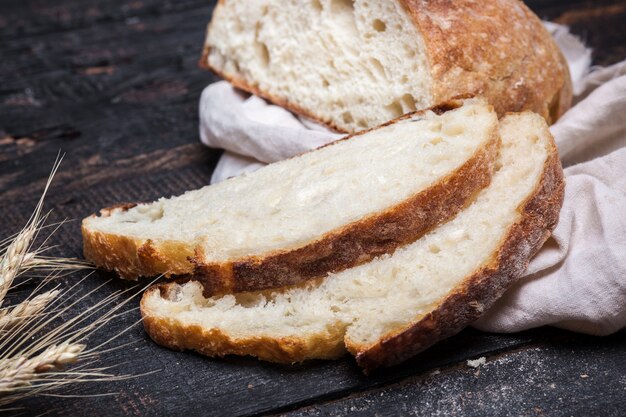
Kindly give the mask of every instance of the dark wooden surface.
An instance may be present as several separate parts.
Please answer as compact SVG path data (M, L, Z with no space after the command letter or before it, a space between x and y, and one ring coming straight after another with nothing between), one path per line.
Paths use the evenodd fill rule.
M80 219L102 207L118 202L156 199L207 184L220 153L199 145L197 107L202 88L216 79L196 66L211 8L207 0L1 0L0 7L0 229L3 237L17 231L29 216L59 149L67 154L46 202L53 211L51 220ZM207 359L191 353L175 353L154 345L137 326L118 340L133 345L101 356L103 365L119 364L117 374L152 374L115 383L84 385L72 389L72 395L115 394L105 397L33 399L22 403L28 414L73 415L252 415L288 412L298 415L624 415L626 404L626 332L607 338L593 338L548 328L512 335L494 335L468 330L440 344L403 365L364 377L349 358L333 362L313 362L291 367L271 365L247 358ZM607 65L626 58L626 2L602 0L577 1L539 0L527 2L542 17L568 24L594 48L594 64ZM65 256L82 256L78 220L66 224L54 239L55 251ZM139 318L134 311L112 323L92 340L94 344L127 327ZM114 290L129 285L114 279L76 308L80 310ZM113 276L99 271L84 284L83 291L90 290ZM487 365L478 369L468 368L465 360L487 356Z

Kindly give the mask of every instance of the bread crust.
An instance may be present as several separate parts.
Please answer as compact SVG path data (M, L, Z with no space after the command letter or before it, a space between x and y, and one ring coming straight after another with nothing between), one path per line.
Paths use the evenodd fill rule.
M521 0L489 0L477 2L473 0L400 0L423 37L433 81L433 104L441 103L461 95L482 96L493 106L500 117L509 112L532 111L543 116L549 124L553 123L572 106L572 84L567 63L560 50L537 16ZM211 46L205 43L199 65L228 81L235 87L266 99L312 120L322 123L339 132L347 132L331 120L326 120L316 115L314 109L306 109L282 96L258 88L253 81L234 73L226 73L208 63ZM225 7L221 1L215 8ZM208 24L207 33L211 26L213 20Z
M490 183L499 147L499 136L495 131L485 147L480 149L459 168L432 186L391 208L328 233L315 241L295 250L276 251L265 256L254 256L226 264L208 264L198 257L193 260L196 265L194 275L205 287L205 296L223 292L240 292L288 286L319 277L364 263L380 255L393 252L397 248L417 240L427 232L460 212L475 194Z
M489 263L478 271L468 277L451 293L444 298L433 310L402 329L387 335L374 345L364 346L346 340L347 349L354 355L359 366L368 370L396 364L426 349L442 339L452 336L477 319L523 274L530 260L540 249L556 227L563 202L565 182L562 168L556 147L552 141L552 150L544 165L544 170L537 188L521 206L521 219L510 227L497 252Z
M181 325L177 320L170 318L156 317L149 314L149 310L146 306L146 300L158 292L156 296L168 298L171 285L167 284L157 284L147 289L141 300L140 309L145 330L154 341L160 345L175 350L181 351L191 349L208 356L221 357L232 354L242 356L253 354L257 358L276 363L292 364L303 360L303 358L334 359L341 357L346 353L343 337L345 330L345 326L341 327L329 328L326 333L317 334L307 340L289 337L279 338L259 336L240 341L233 339L227 334L218 329L205 329L198 325L187 326Z
M532 257L541 247L557 224L564 196L564 177L556 147L551 140L551 150L544 164L544 170L534 190L519 207L520 217L508 230L492 260L464 280L427 314L417 318L404 328L388 334L377 343L366 347L353 342L345 335L345 325L339 325L335 328L304 338L294 337L276 338L260 336L246 339L235 340L217 329L207 330L197 326L186 326L176 319L159 317L150 314L146 301L158 291L162 292L158 296L168 296L169 289L177 283L158 284L147 290L141 301L141 311L146 330L152 339L160 345L178 350L192 349L209 356L249 355L268 361L280 363L293 363L311 359L332 358L340 356L346 349L356 357L357 364L367 372L379 367L394 365L424 350L435 343L457 333L482 315L523 273Z
M166 276L190 274L193 270L193 266L187 259L189 255L193 254L193 249L183 242L166 242L158 247L150 240L134 239L126 236L104 233L90 229L86 224L88 220L97 217L95 213L82 220L81 229L83 240L83 253L84 257L98 266L111 271L115 271L121 277L127 279L136 279L140 276L154 276L162 274L167 271ZM106 217L119 210L125 211L136 206L139 203L124 203L100 210L100 215Z
M463 93L486 97L500 115L510 112L529 110L541 115L551 124L571 105L571 79L566 61L549 33L538 18L520 0L493 0L477 2L473 0L401 0L424 38L434 82L433 91L436 103Z
M83 221L82 229L85 257L100 267L115 271L124 278L134 279L140 276L152 276L162 274L168 276L189 274L202 283L206 296L229 292L241 292L289 286L364 263L382 254L393 252L396 248L416 240L430 230L458 213L474 194L489 184L495 166L500 142L498 130L496 126L485 146L480 148L460 167L430 187L387 209L329 232L312 242L300 247L273 251L262 255L245 257L224 262L207 262L200 247L193 247L183 242L157 242L130 238L89 229L87 222L93 215ZM430 110L440 114L462 106L462 101L450 101ZM108 216L117 210L126 210L132 206L128 205L101 210L101 216ZM381 125L385 126L402 119L417 117L426 111L420 111ZM363 131L342 140L367 133Z

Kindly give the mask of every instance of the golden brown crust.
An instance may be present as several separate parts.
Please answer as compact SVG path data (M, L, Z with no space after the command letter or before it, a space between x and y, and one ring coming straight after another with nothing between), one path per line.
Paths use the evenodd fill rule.
M504 113L530 110L543 116L549 123L553 123L571 104L571 82L567 65L558 47L539 19L520 0L493 0L477 2L473 0L403 0L406 8L424 38L433 77L435 103L463 93L486 97L501 117Z
M176 319L151 315L145 304L147 299L152 296L154 292L161 292L158 296L166 298L170 284L161 284L150 287L142 297L140 309L145 330L154 341L160 345L179 351L191 349L208 356L221 357L232 354L242 356L251 355L270 362L292 364L312 357L320 359L335 359L344 355L346 351L343 339L345 328L328 329L326 333L318 334L308 340L286 337L281 338L260 336L247 339L243 341L235 340L218 329L206 329L199 325L183 325Z
M533 111L543 116L549 124L554 123L572 104L572 86L568 66L560 50L537 16L518 0L489 0L477 2L473 0L401 0L424 39L433 79L433 103L440 103L461 95L483 96L493 105L500 117L508 112ZM303 108L287 98L259 89L252 80L247 80L236 74L228 74L209 65L208 60L211 46L205 45L199 66L212 71L238 88L264 98L274 103L313 120L323 123L337 131L344 131L330 120L324 120L315 114L315 110Z
M85 258L104 269L117 272L124 279L136 279L141 276L154 276L162 274L167 276L188 274L193 272L193 264L188 261L188 257L193 255L193 249L180 242L166 242L156 247L154 242L150 240L134 239L127 236L103 233L96 230L91 230L86 224L88 220L97 216L93 214L83 220L81 227L83 239L83 253ZM127 210L137 204L125 204L106 208L100 211L101 216L108 216L117 210Z
M336 343L331 343L332 338L320 334L318 339L306 340L291 338L257 337L248 339L243 343L233 339L218 329L205 329L198 325L182 326L176 320L146 315L142 307L143 321L144 327L149 336L159 345L178 351L192 350L210 357L223 357L229 355L245 356L250 355L263 360L276 363L291 364L301 362L308 357L313 357L319 359L336 359L344 355L346 351L343 341L340 337Z
M425 190L384 211L367 217L325 234L315 241L301 247L221 262L208 262L203 255L201 249L178 242L155 242L103 233L90 229L83 220L84 256L100 267L118 272L123 278L134 279L140 276L151 276L162 274L167 276L191 274L204 285L206 295L229 292L239 292L281 287L316 278L364 263L382 254L393 252L396 248L416 240L429 230L458 213L475 193L489 184L497 157L500 140L495 127L488 142L460 167ZM431 110L440 114L462 106L462 101L449 101ZM425 110L401 117L382 126L410 117L418 117ZM104 217L124 206L100 211ZM366 133L360 132L343 140Z
M446 221L461 211L473 195L489 184L499 148L499 135L494 131L492 137L486 146L480 149L462 166L425 190L384 211L355 222L321 236L318 240L294 250L278 251L262 256L254 256L227 263L206 263L200 258L193 260L196 265L193 277L203 283L206 295L224 292L241 292L288 286L319 277L364 263L380 255L393 252L397 248L417 240L429 230Z
M174 318L157 317L151 314L146 304L155 291L161 291L161 296L168 298L168 290L178 284L168 283L151 287L144 295L141 302L141 310L147 332L158 344L178 350L192 349L210 356L223 356L228 354L249 355L268 361L280 363L293 363L315 358L330 358L340 356L345 347L356 356L357 363L367 371L383 366L394 365L414 355L443 339L455 334L475 320L521 276L531 258L541 247L557 224L564 195L564 185L563 172L555 145L551 141L551 151L544 165L544 170L534 191L520 206L521 215L518 221L510 227L492 261L477 272L468 277L426 315L418 318L411 324L386 336L378 343L368 346L361 346L346 337L344 342L345 327L327 329L328 333L319 333L314 336L282 338L262 337L234 340L222 332L184 324Z
M545 163L543 174L536 190L522 205L520 220L510 228L493 260L479 271L467 278L433 310L401 330L389 334L377 343L370 346L361 346L346 340L348 350L355 355L358 365L368 370L383 366L392 366L424 350L440 340L452 336L477 319L523 274L530 260L542 246L556 226L563 201L565 184L561 165L555 145L552 142L552 151Z

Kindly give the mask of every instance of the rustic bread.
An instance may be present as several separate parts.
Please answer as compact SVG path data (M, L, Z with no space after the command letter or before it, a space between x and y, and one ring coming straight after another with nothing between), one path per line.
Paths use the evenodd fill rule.
M563 197L564 183L556 148L544 120L538 115L527 112L505 117L501 124L502 144L497 169L489 186L480 192L472 203L451 220L413 243L367 263L318 280L281 290L235 294L204 298L201 283L193 281L182 283L172 282L151 287L142 297L141 308L146 330L157 343L175 349L192 349L212 357L229 354L250 355L269 361L290 363L313 358L336 358L347 350L355 355L358 363L368 369L395 364L424 349L441 339L454 334L481 315L521 274L556 225Z
M276 0L223 0L216 6L207 34L201 65L209 68L241 89L257 94L287 108L325 123L342 132L353 132L375 126L409 112L429 107L461 95L484 95L500 115L512 111L533 110L553 122L571 105L571 82L566 62L550 35L536 16L520 0L385 0L300 0L287 2Z
M418 113L346 140L342 140L308 153L264 167L257 171L169 199L161 199L153 203L105 209L99 217L91 216L83 220L84 255L97 265L115 271L125 278L162 274L194 274L203 280L208 294L218 291L243 291L290 285L359 264L417 239L431 228L457 213L472 195L489 183L495 164L499 144L498 121L492 107L477 99L450 103L448 107Z

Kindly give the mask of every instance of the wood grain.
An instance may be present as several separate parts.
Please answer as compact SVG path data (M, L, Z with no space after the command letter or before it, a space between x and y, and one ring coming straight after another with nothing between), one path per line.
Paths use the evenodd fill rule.
M26 222L59 150L67 154L47 200L47 208L53 209L51 221L81 218L105 206L126 201L146 201L206 185L221 152L199 145L197 106L200 92L216 78L196 66L214 0L5 0L0 3L0 228L4 237L16 231ZM29 414L70 415L251 415L292 410L312 404L317 408L298 410L299 415L350 414L355 406L364 414L400 415L416 409L419 414L453 410L462 405L469 415L524 414L610 414L626 401L623 377L615 383L616 373L624 374L624 336L598 340L547 328L508 336L488 335L470 329L400 366L364 378L351 359L283 367L244 358L209 360L194 354L168 351L153 344L139 327L135 327L118 341L132 346L102 356L103 364L120 364L119 373L155 373L117 383L78 386L70 393L81 396L112 392L114 396L85 398L39 398L22 403ZM542 17L566 23L594 48L594 63L606 65L626 58L625 1L591 0L534 0L527 3ZM111 278L97 293L75 306L76 313L114 290L131 285L103 272L96 272L81 289L87 292ZM65 225L53 240L58 254L81 257L79 225L76 220ZM509 360L498 373L485 368L477 378L463 365L467 359L485 355ZM115 321L91 341L95 344L131 325L140 317L136 311ZM580 392L589 398L588 403L560 408L557 393ZM574 378L583 360L593 363L595 374L589 386ZM515 395L485 397L480 394L508 384ZM542 377L554 374L557 392L538 389L548 380ZM529 369L537 364L539 371L532 379L514 364L523 364ZM434 368L442 373L426 383ZM19 298L29 287L13 294ZM68 284L81 277L67 277Z
M364 394L353 395L341 400L307 407L288 413L290 417L303 416L366 416L374 414L378 416L391 416L400 414L404 416L467 416L506 415L541 416L601 415L607 417L622 416L626 400L623 376L626 372L626 361L622 360L626 333L622 332L603 341L602 347L594 338L574 338L564 332L559 334L558 343L547 344L529 344L520 349L485 357L486 363L475 368L462 361L455 367L439 369L378 389L374 389Z

